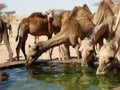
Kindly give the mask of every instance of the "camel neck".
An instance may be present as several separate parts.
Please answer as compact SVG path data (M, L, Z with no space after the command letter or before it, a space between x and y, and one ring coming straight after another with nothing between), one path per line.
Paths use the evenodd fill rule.
M64 36L66 36L64 32L64 34L60 33L59 33L52 38L46 41L45 41L38 43L38 45L40 49L40 51L39 49L40 53L42 53L48 50L53 47L57 46L66 42L67 41L67 37Z
M54 19L53 18L49 18L48 21L48 29L50 36L52 34L53 26L52 22L53 22Z

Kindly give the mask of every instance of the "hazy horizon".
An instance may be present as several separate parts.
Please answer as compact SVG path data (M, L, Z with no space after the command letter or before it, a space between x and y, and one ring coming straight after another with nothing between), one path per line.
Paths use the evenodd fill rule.
M15 1L9 0L0 0L0 3L5 3L7 6L7 8L3 9L3 13L5 11L10 11L14 10L16 13L14 14L19 15L27 15L32 13L33 12L43 12L43 13L48 10L51 9L56 9L60 10L59 9L67 10L71 10L75 7L73 6L84 6L82 5L87 4L91 11L94 12L96 11L97 7L96 8L93 4L97 2L99 2L99 0L91 0L93 1L87 0L79 0L81 1L77 0L60 0L62 1L54 0L51 1L47 0L23 0L25 1L21 0L13 0Z

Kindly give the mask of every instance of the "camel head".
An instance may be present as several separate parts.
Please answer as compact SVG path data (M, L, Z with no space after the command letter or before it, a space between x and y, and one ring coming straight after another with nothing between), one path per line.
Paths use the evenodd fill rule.
M48 20L49 19L54 17L54 11L53 10L49 10L47 11L46 12Z
M92 59L93 54L94 55L93 51L94 53L93 49L94 51L93 46L93 41L91 39L87 38L85 38L81 43L81 45L79 51L81 52L82 60L82 66L88 66L89 61Z
M61 27L62 23L68 18L71 11L63 11L63 12L59 14L59 15L54 18L53 25Z
M103 45L100 49L99 46L99 44L96 49L97 49L96 52L97 53L96 57L98 58L99 66L98 66L96 74L99 75L105 75L111 68L114 64L115 63L116 63L115 55L118 48L118 43L114 42L116 43L112 42L109 42L105 39L103 39Z
M27 56L26 67L28 67L35 61L36 61L39 56L38 54L40 54L38 52L40 48L39 47L36 43L35 45L31 46L29 45L27 53Z
M84 4L81 8L81 6L75 6L71 12L70 16L75 18L79 21L85 19L83 20L90 19L93 17L92 13L87 5L88 4Z

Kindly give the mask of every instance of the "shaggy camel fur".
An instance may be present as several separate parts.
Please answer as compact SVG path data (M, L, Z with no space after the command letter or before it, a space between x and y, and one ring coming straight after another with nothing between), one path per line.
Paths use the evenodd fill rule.
M117 59L115 57L118 50L118 42L112 42L114 41L109 42L105 39L103 39L103 45L100 49L99 44L96 46L96 53L97 53L96 57L97 57L99 61L99 65L96 72L97 75L104 75L110 70L112 66L114 66L115 63L118 63Z
M69 17L63 22L61 29L61 31L56 35L52 38L46 41L38 43L38 44L33 46L29 48L27 55L26 67L27 66L28 66L34 62L42 53L51 48L62 44L71 45L74 47L77 47L75 46L79 45L78 40L79 37L81 40L85 38L86 34L86 32L90 30L93 26L93 22L92 24L91 21L87 18L90 18L87 16L91 15L90 16L92 15L87 13L89 12L85 11L84 6L82 7L78 6L80 7L74 7L74 8L71 13ZM84 20L85 23L85 21L89 21L89 23L87 22L87 25L89 25L89 29L88 27L86 28L83 27L85 26L81 26L84 24L81 25L82 20ZM79 17L83 16L82 17L82 18ZM91 28L90 26L91 24Z
M8 33L7 27L7 23L2 21L1 17L0 20L0 44L2 41L3 40L7 48L9 55L9 60L12 61L13 57L13 52L10 45Z
M99 68L98 66L96 74L100 75L104 75L105 74L110 70L113 65L114 67L114 63L118 63L119 58L120 56L117 55L120 55L120 47L119 49L120 43L120 34L119 36L120 30L120 22L119 24L120 18L120 7L117 13L116 11L117 14L115 14L116 19L113 20L115 20L115 24L113 26L116 30L115 29L115 34L113 38L108 42L107 40L106 43L105 42L101 48L99 48L99 43L96 49L97 51L97 56L99 60L100 64L99 62ZM101 54L104 53L106 54Z
M35 13L30 16L31 17L25 18L23 19L19 25L18 29L17 38L16 36L16 41L17 41L19 37L19 41L16 48L17 58L17 60L19 60L19 56L20 48L21 48L23 53L25 57L26 60L25 45L26 41L28 36L28 34L30 34L34 36L38 36L45 35L49 38L48 39L52 37L51 30L50 32L49 26L51 25L48 25L49 23L52 25L52 22L53 21L52 17L52 12L51 12L46 15L49 17L51 22L50 23L49 21L48 18L45 18L47 17L40 14L39 15ZM51 18L52 20L52 21L51 21ZM40 18L41 17L43 18Z
M81 42L81 46L79 50L80 50L82 58L82 66L86 66L90 63L93 58L92 59L88 57L91 57L89 56L94 57L95 55L95 50L94 52L95 45L96 43L100 43L102 45L103 38L107 38L108 39L112 38L113 29L112 31L113 20L112 17L113 19L114 13L113 14L112 10L108 4L104 1L102 1L99 6L97 11L94 16L93 21L93 22L95 25L94 29L89 32L86 38L87 38L89 39L85 39ZM86 47L86 43L88 44Z

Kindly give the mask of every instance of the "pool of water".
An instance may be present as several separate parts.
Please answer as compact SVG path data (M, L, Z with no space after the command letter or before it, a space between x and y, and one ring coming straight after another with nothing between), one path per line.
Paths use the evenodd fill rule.
M0 83L0 90L111 90L116 87L120 86L120 80L119 76L112 73L110 73L104 76L96 76L95 74L95 70L92 69L88 67L85 67L83 68L79 66L74 66L68 65L68 66L60 64L53 66L49 66L37 67L27 70L24 68L17 68L2 70L3 74L5 72L9 75L8 80L4 81Z

